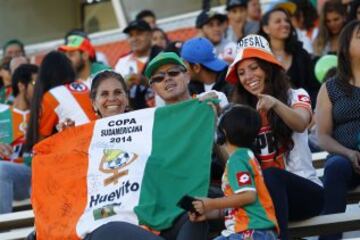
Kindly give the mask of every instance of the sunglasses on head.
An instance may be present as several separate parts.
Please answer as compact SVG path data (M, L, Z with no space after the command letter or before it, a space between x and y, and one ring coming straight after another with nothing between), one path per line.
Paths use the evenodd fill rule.
M150 84L155 83L159 83L163 81L167 74L170 77L175 77L179 75L181 73L186 72L186 69L182 67L174 67L169 69L165 72L160 72L154 75L150 78Z

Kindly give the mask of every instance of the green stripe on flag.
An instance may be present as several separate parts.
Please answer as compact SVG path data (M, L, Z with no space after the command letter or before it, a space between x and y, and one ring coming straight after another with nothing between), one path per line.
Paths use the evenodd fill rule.
M184 211L175 205L184 194L202 197L207 195L209 185L211 156L214 135L215 121L213 110L208 104L195 100L191 100L182 103L157 109L155 115L152 152L148 160L145 170L140 196L139 205L134 209L139 219L140 224L143 224L157 230L162 230L170 227L175 219Z

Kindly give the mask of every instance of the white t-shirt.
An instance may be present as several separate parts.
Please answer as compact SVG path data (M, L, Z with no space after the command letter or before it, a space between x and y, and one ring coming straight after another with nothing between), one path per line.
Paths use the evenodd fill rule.
M205 92L207 92L211 91L214 85L215 85L215 81L214 83L208 84L204 84L204 88Z
M320 179L316 175L316 171L312 163L312 155L308 143L308 133L307 129L301 133L293 132L292 139L294 143L294 146L287 157L287 162L286 169L291 172L298 175L310 180L322 186ZM291 105L293 108L302 107L308 109L311 113L311 105L310 98L307 92L303 89L299 89L295 90L293 88L290 92Z
M123 79L127 79L129 75L133 74L137 74L141 72L148 59L148 57L136 57L131 53L123 57L118 60L115 66L115 72L119 73L125 78Z

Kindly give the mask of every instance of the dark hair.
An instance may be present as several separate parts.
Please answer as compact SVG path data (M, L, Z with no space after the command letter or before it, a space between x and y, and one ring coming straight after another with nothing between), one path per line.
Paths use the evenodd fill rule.
M264 93L270 95L274 97L283 103L289 106L289 101L288 92L290 88L289 83L290 82L286 74L283 69L276 65L265 61L260 59L255 58L258 63L260 68L266 73L265 86ZM292 136L293 130L288 127L281 118L277 115L273 109L267 112L267 117L275 139L275 143L276 153L274 157L275 159L277 157L278 147L280 146L284 147L287 151L292 149L293 145ZM248 92L242 85L238 79L234 90L232 98L233 103L245 104L250 106L256 108L257 101L257 97Z
M111 70L105 70L96 74L92 80L90 93L90 97L93 103L95 100L97 94L98 88L103 81L108 79L113 78L119 81L122 87L125 92L127 97L129 96L127 86L124 79L121 74L115 72ZM100 112L97 112L98 115L101 116Z
M166 45L167 45L171 42L170 41L165 31L162 29L158 27L156 27L151 30L152 32L153 33L157 31L161 32L164 37L166 41Z
M287 39L285 39L285 52L289 54L293 54L300 48L302 48L302 43L298 41L297 35L295 30L290 21L290 17L287 11L281 8L274 8L266 13L261 19L260 23L259 34L266 38L271 45L270 37L268 34L263 31L264 26L266 26L269 24L269 20L272 13L277 12L283 12L287 17L288 21L290 25L290 33Z
M357 20L357 10L360 6L360 1L352 1L350 4L350 10L349 12L347 21L349 22L353 20Z
M223 115L220 115L218 129L219 127L219 131L223 131L226 140L230 143L238 147L244 147L254 149L254 142L257 135L261 127L261 119L259 113L254 109L248 106L244 105L235 104L233 105L229 105L229 107L224 109Z
M68 42L68 37L73 35L80 36L89 40L90 40L87 33L81 29L79 28L75 28L67 32L64 38L65 44L65 46Z
M308 30L312 29L315 25L316 21L318 18L319 17L316 9L312 3L308 0L299 0L297 1L296 2L296 10L295 15L294 13L295 18L299 19L302 17L303 17L304 23L304 27L307 31Z
M24 45L20 40L16 39L12 39L8 41L4 44L3 49L3 54L5 54L5 52L8 46L13 45L14 45L14 44L19 46L24 55L25 55L25 52Z
M323 82L325 82L334 77L337 75L337 67L333 67L329 69L326 73L323 79Z
M337 82L340 88L349 96L352 94L352 88L349 82L354 77L353 72L350 55L350 49L349 49L352 37L355 31L360 32L360 20L353 20L344 27L341 32L339 38L338 60L337 71L338 75Z
M326 25L326 15L331 12L335 12L342 16L346 17L346 7L339 1L331 0L333 1L326 1L323 6L320 16L319 28L319 32L313 44L314 48L314 53L317 55L321 55L323 50L325 47L328 41L330 40L331 34Z
M152 10L146 9L145 9L141 11L136 15L135 19L138 20L140 20L146 17L150 17L148 16L155 18L156 20L156 16L155 14Z
M166 52L175 52L178 56L182 55L180 53L184 42L182 41L173 41L172 43L171 41L163 51Z
M25 85L26 87L32 80L32 75L38 73L39 68L37 65L31 64L22 64L16 69L12 76L12 89L14 97L16 97L19 93L18 83L21 83Z
M34 94L31 105L29 127L27 131L25 150L27 151L31 151L33 145L39 141L39 121L43 96L46 92L55 87L69 83L75 82L75 73L71 63L69 59L62 52L52 51L45 56L40 66L38 78L35 84L34 89Z

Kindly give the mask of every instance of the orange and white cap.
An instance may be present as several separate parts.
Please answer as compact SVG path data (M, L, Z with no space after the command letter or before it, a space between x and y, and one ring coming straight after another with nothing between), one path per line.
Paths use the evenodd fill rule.
M246 59L253 58L257 58L279 66L284 69L281 63L276 59L271 50L268 41L263 37L259 35L251 34L239 41L237 47L237 51L236 56L234 62L230 66L227 73L226 80L231 83L235 85L238 80L237 71L237 67L240 62Z

